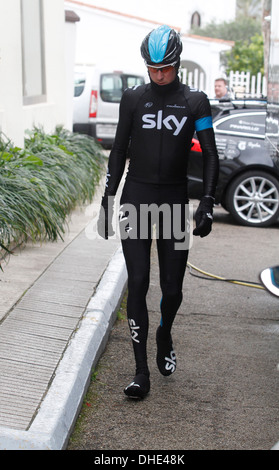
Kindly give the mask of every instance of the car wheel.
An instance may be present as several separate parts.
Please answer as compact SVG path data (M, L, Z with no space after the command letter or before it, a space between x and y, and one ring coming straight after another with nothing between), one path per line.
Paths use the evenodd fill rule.
M238 176L231 184L227 192L226 203L227 209L239 224L249 226L266 227L275 223L279 216L279 181L273 176L267 173L259 171L250 171Z

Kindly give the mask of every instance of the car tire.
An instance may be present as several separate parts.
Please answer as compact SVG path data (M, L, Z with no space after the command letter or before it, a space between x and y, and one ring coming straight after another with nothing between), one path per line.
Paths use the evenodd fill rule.
M228 211L234 218L238 224L253 227L266 227L275 223L279 217L279 180L272 175L266 172L256 170L243 173L233 180L228 189L226 197L226 206Z

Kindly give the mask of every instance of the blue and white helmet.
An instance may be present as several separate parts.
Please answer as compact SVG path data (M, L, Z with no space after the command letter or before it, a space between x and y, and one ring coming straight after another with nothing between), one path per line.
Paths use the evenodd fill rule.
M148 65L153 66L157 64L172 65L179 64L180 60L180 55L182 51L182 44L180 36L175 30L166 25L162 25L152 31L146 36L141 45L141 54L147 66Z

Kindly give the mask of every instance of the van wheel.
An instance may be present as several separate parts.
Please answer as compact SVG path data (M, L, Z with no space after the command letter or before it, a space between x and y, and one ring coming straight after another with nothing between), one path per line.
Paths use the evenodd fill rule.
M226 205L227 209L239 224L248 226L265 227L269 226L276 222L279 216L279 181L273 176L267 173L259 171L251 171L242 174L235 179L228 188L226 199Z

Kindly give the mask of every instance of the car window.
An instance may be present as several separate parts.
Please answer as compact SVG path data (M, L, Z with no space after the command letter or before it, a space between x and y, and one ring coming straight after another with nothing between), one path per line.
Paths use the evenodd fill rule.
M263 138L265 135L265 120L266 116L265 112L261 113L242 113L236 114L229 116L224 117L217 121L214 126L217 133L224 133L234 135L246 136L251 137L258 137Z
M86 79L86 78L85 74L81 73L75 73L74 84L74 96L76 97L81 96L82 93L85 87Z
M120 103L122 95L125 89L136 85L140 85L145 82L141 76L121 74L111 73L113 74L105 74L101 75L100 88L100 94L103 101L107 102Z

